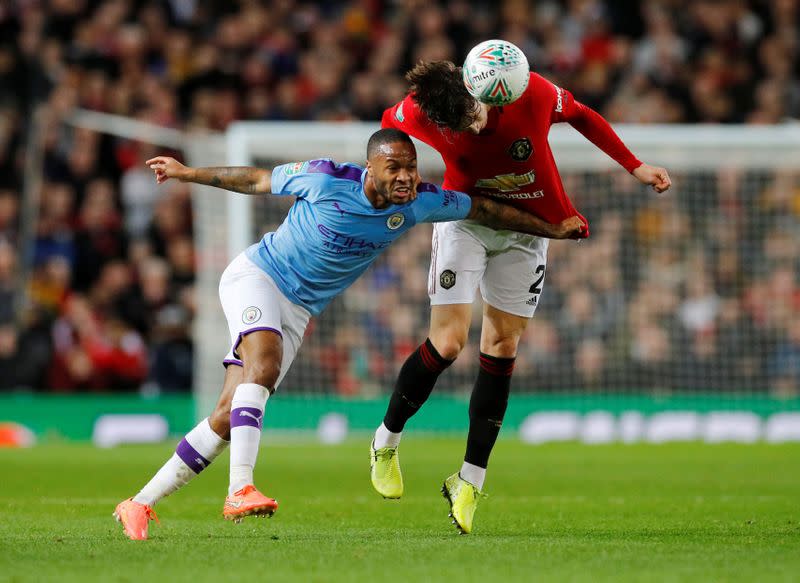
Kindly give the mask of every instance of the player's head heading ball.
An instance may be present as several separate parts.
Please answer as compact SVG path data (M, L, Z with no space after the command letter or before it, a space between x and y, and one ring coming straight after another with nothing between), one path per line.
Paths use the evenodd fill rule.
M367 175L378 196L390 204L404 204L416 197L416 189L420 181L417 171L417 160L416 149L412 140L406 133L396 129L384 128L376 132L370 137L367 147Z
M426 116L439 126L455 131L480 130L485 124L486 108L471 95L464 85L461 68L449 61L439 61L425 62L421 61L405 75L410 85L410 91L414 100Z

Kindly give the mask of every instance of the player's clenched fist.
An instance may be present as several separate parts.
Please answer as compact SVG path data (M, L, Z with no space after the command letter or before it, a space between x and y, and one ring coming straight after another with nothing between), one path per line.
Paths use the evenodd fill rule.
M164 156L158 156L145 162L155 172L157 183L160 184L171 178L175 178L183 182L189 178L188 174L189 168L188 168L173 158Z
M631 173L643 184L650 185L658 193L662 193L669 189L671 185L671 180L666 169L661 167L656 167L646 164L642 164Z
M587 226L581 218L577 216L572 216L559 223L556 227L556 231L553 238L560 239L579 239L586 238L588 234Z

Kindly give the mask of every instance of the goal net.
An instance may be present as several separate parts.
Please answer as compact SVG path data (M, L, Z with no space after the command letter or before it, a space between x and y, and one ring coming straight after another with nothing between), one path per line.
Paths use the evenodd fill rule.
M584 242L554 241L550 245L547 275L537 311L520 342L506 424L518 429L533 415L551 412L568 438L587 429L587 418L621 436L627 428L654 413L671 413L688 438L698 437L711 414L740 414L734 433L749 423L761 437L775 418L800 409L800 285L800 134L795 127L759 127L620 126L620 135L640 159L669 168L674 188L661 197L644 187L574 130L566 126L553 128L550 141L568 193L591 224L592 237ZM353 429L377 426L397 373L408 354L427 336L429 308L427 289L431 227L417 226L384 254L357 283L312 322L299 355L280 388L280 398L270 402L271 427L307 429L316 427L327 412L340 413ZM220 362L229 347L227 329L217 297L218 279L228 260L281 222L292 202L281 197L249 197L201 188L195 198L196 234L201 262L196 330L198 408L207 413L219 393L223 371ZM271 123L234 123L223 142L201 136L190 141L189 160L194 165L255 165L269 167L286 162L328 157L340 162L364 163L366 142L375 124ZM466 425L466 401L476 377L482 308L478 293L468 345L456 363L443 374L418 426L429 429L458 430ZM444 171L440 156L420 143L420 172L427 181L440 182Z

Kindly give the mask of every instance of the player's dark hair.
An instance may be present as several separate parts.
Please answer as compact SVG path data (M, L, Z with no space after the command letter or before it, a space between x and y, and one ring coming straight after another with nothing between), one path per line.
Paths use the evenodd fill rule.
M369 138L367 146L367 159L371 159L379 147L383 145L399 142L406 142L413 145L413 142L408 134L400 130L392 128L384 128L377 131Z
M437 125L456 131L462 131L471 124L477 111L477 101L469 94L462 80L462 69L449 61L433 61L429 62L419 61L405 76L410 85L410 91L414 100L426 116Z

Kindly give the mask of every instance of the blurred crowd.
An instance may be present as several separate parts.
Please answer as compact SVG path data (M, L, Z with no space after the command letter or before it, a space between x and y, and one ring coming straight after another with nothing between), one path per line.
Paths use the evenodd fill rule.
M533 67L614 122L775 124L800 118L800 0L509 0L494 2L391 0L307 2L295 0L12 0L0 7L0 386L68 391L117 390L187 391L192 381L195 256L190 189L178 183L157 187L143 161L158 151L153 146L71 127L61 121L76 107L127 116L178 129L222 131L234 120L378 120L382 110L405 96L403 72L418 60L461 59L475 42L494 37L508 39L524 49ZM554 243L542 303L521 345L516 386L547 389L629 387L716 389L764 388L791 394L800 383L800 289L798 283L799 176L731 173L682 175L672 168L682 186L676 196L653 203L641 196L625 174L568 176L567 187L595 226L593 240L582 246ZM351 394L385 390L408 352L425 336L428 308L426 292L429 233L421 227L396 248L334 308L353 310L346 322L324 317L314 324L302 365L286 379L299 387ZM23 198L27 147L34 140L43 142L42 183ZM443 382L465 387L476 369L468 351ZM39 132L31 132L38 105L43 105ZM615 192L615 208L608 206L608 193Z

